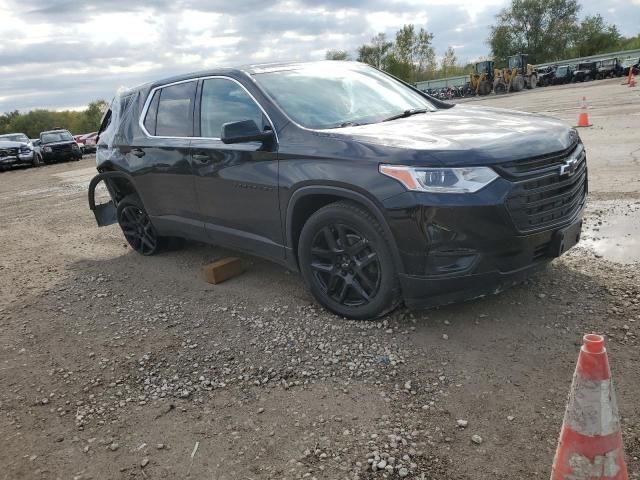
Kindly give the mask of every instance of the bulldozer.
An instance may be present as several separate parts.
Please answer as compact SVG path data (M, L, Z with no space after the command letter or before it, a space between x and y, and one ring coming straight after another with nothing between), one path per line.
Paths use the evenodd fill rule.
M526 88L531 89L537 87L537 74L532 65L527 63L528 55L524 54L518 54L507 57L508 68L501 69L496 69L494 76L493 89L497 95L498 94L509 92L518 92Z
M470 87L474 90L476 95L487 95L493 90L494 78L495 74L493 61L483 61L475 64L475 72L470 74Z

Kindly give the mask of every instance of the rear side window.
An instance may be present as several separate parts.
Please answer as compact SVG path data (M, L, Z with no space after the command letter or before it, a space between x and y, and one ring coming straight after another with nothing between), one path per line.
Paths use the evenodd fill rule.
M157 109L155 135L160 136L187 137L193 136L193 109L195 97L196 85L195 81L168 86L161 89Z
M160 90L157 90L154 94L153 98L149 105L144 121L144 126L148 133L152 135L156 135L156 119L157 115L158 105L160 94Z
M223 123L253 120L261 131L265 128L265 120L261 109L242 87L230 80L219 78L203 80L200 114L201 137L220 138Z

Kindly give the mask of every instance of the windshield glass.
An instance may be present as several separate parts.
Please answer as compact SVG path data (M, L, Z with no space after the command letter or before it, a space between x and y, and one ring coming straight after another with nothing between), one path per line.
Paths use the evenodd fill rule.
M0 135L0 141L4 140L4 141L25 142L25 143L29 142L29 140L27 136L23 134L6 134L4 135Z
M42 134L41 139L42 143L50 143L64 141L69 141L74 140L69 132L52 132L50 133L46 133Z
M295 66L287 70L274 71L255 74L255 79L291 119L304 127L314 129L323 129L380 122L390 117L411 110L436 110L426 98L385 74L365 65L333 61L307 65Z

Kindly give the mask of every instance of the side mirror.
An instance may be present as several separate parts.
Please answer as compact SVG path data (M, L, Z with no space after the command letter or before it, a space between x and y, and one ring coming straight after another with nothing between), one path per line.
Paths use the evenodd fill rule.
M244 121L232 122L223 124L222 127L221 139L224 144L231 144L251 142L255 141L262 142L263 144L271 142L274 138L274 131L260 131L254 120L246 120Z

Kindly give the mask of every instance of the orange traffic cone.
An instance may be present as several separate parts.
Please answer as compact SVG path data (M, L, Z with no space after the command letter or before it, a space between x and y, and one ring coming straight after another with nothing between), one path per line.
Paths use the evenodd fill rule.
M582 96L582 101L581 110L578 117L577 127L587 127L591 126L588 115L588 109L586 101L586 96Z
M551 480L629 480L624 458L624 453L617 406L603 336L590 334L584 337L573 380L557 449L552 469Z

